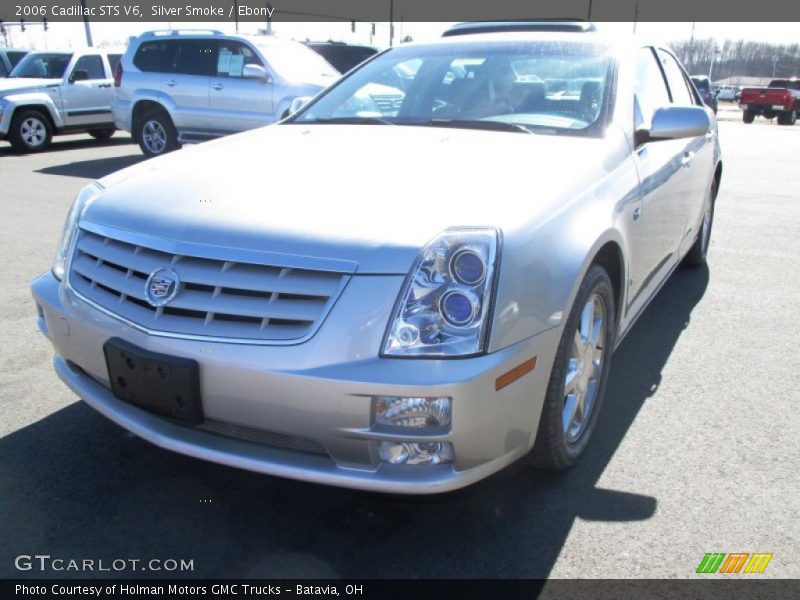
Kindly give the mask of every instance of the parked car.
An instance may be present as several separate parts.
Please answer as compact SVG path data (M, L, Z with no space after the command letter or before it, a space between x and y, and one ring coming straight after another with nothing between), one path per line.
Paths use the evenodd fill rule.
M355 44L349 44L344 42L329 41L325 42L304 42L307 46L319 54L340 73L345 73L379 52L378 48L372 46Z
M705 104L710 107L715 114L717 114L718 108L718 100L717 93L713 88L709 79L707 76L692 76L691 80L700 94Z
M756 116L762 116L768 119L776 118L779 125L795 125L800 107L800 79L793 78L791 79L776 79L770 82L768 87L747 87L742 90L740 101L740 107L743 112L743 122L748 124L753 122Z
M25 49L7 48L0 48L0 78L5 78L22 58L30 51Z
M739 91L737 86L729 85L722 85L719 87L719 91L717 95L718 100L723 101L727 101L731 102L736 100L737 92Z
M170 31L146 32L131 42L114 75L116 94L112 109L116 126L131 133L145 155L154 156L177 149L184 143L201 141L270 124L284 117L295 97L315 95L340 75L320 56L302 44L266 36L227 35L212 31Z
M576 24L484 24L502 32L477 35L461 28L436 43L398 46L363 64L282 123L149 161L87 185L69 212L54 266L32 284L39 326L55 348L55 371L76 394L117 424L164 448L226 465L313 482L389 492L434 493L466 486L527 455L542 468L563 469L575 464L587 449L602 405L613 352L678 264L705 265L722 169L716 123L675 57L660 46L603 37ZM400 106L363 104L361 91L384 84L387 72L411 76ZM547 80L583 81L578 95L546 91Z
M0 139L7 139L16 150L27 152L43 151L50 146L53 135L87 132L101 141L111 137L115 130L111 114L111 103L113 96L112 80L109 59L116 60L120 55L90 48L85 50L32 52L21 59L6 79L0 81Z

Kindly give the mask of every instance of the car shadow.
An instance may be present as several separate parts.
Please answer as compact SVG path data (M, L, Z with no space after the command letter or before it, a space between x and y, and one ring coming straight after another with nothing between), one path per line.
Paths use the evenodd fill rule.
M54 137L51 145L44 153L51 153L61 151L66 151L127 145L134 143L130 136L117 134L105 141L97 140L87 135L87 136L76 139L70 136L66 139L58 137ZM24 154L17 152L12 146L3 144L0 148L0 156L9 155L23 156Z
M576 519L622 522L650 519L656 509L658 499L625 491L600 488L596 485L641 409L659 386L662 370L709 283L708 269L678 270L615 353L604 406L587 456L569 472L558 474L538 471L518 463L466 490L428 497L395 496L352 491L268 477L207 463L162 450L125 432L79 401L0 440L0 540L0 577L81 576L77 573L18 572L12 567L15 555L38 552L68 558L173 558L193 560L194 571L167 574L181 577L348 578L546 578L551 571ZM126 572L117 575L152 577L166 574Z
M146 157L140 154L133 155L110 157L74 162L42 168L35 172L50 175L55 175L68 176L89 179L98 179L122 169L142 162Z

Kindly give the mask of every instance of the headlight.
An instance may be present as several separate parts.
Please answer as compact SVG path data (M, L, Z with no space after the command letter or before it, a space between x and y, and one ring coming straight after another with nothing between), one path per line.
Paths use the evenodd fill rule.
M423 248L403 286L387 332L383 348L383 355L396 357L445 356L470 356L484 351L489 321L498 250L498 231L490 228L465 228L445 231Z
M57 255L52 267L52 272L55 277L60 280L64 278L69 254L78 224L87 207L104 188L98 182L94 182L82 188L74 201L66 219L59 244Z

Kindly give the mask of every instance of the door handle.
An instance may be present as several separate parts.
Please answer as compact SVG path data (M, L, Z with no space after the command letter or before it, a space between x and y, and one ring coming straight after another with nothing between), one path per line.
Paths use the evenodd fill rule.
M224 85L219 83L215 83L217 84L213 84L212 87L215 90L222 90L224 87Z
M166 85L170 87L174 87L176 84L175 80L170 80L166 82Z
M683 158L681 160L681 164L683 167L688 169L691 165L694 156L694 152L686 151L688 152L684 152Z

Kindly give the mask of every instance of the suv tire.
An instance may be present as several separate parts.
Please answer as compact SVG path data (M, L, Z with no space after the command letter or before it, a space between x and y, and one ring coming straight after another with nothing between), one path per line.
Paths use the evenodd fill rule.
M138 121L136 138L142 151L148 158L162 155L175 150L181 147L177 140L177 133L168 114L162 110L155 110L146 114Z
M88 134L94 138L100 141L105 141L111 138L117 129L113 127L108 128L104 128L88 130Z
M15 150L22 152L37 152L45 150L50 146L52 139L52 128L47 117L37 110L22 110L14 114L9 132L8 139Z

